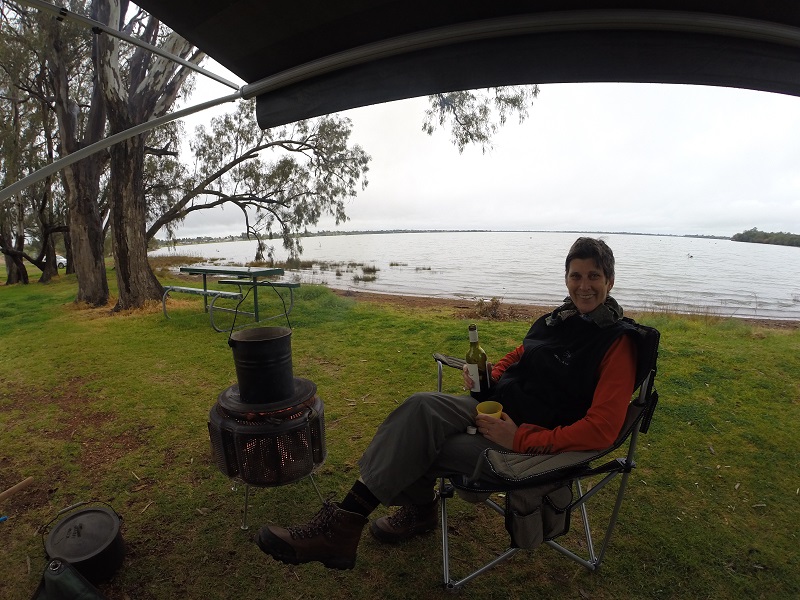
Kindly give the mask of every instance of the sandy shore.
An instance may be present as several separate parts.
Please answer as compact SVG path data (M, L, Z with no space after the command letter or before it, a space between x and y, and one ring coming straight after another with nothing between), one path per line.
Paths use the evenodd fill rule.
M408 308L423 307L436 307L448 309L452 309L455 318L481 318L477 310L477 304L466 300L435 297L411 296L396 295L380 293L337 289L331 288L334 293L341 296L354 298L359 301L379 303ZM556 307L551 307L520 304L511 304L503 302L499 306L500 319L509 320L526 320L531 321ZM800 329L800 321L750 318L738 318L742 321L758 327L774 329ZM629 315L635 318L635 313ZM724 318L737 318L735 317L720 317Z
M341 296L354 298L359 301L379 303L408 308L421 307L438 307L444 309L452 309L454 318L486 318L477 313L477 302L461 299L434 297L398 295L392 294L329 288L334 293ZM501 302L498 308L498 319L503 320L514 320L533 321L538 317L552 310L556 306L540 306L524 304L513 304ZM794 320L783 320L755 318L721 317L719 318L734 318L758 327L791 330L800 329L800 321ZM179 278L190 280L199 280L201 276L179 274ZM636 313L628 310L627 315L636 318Z

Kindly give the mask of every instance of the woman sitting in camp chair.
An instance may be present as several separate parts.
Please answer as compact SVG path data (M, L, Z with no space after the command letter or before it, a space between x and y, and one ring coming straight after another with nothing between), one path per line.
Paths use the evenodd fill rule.
M256 541L261 550L278 560L293 564L319 561L329 568L353 569L360 536L370 514L378 505L401 506L394 514L374 520L369 530L382 542L398 542L436 528L438 503L435 487L437 477L455 474L472 475L486 448L545 454L584 450L600 450L612 446L622 426L635 384L636 360L635 327L622 317L622 310L609 293L614 283L614 255L604 241L582 236L572 245L565 260L565 280L569 295L564 304L535 322L520 346L501 359L491 370L492 397L505 407L500 418L476 414L476 401L471 396L436 393L416 393L385 418L359 462L360 477L340 503L326 502L310 523L286 528L271 525L260 528ZM468 426L476 426L478 435L467 434ZM473 383L464 371L465 389ZM491 481L492 473L481 473L482 480Z

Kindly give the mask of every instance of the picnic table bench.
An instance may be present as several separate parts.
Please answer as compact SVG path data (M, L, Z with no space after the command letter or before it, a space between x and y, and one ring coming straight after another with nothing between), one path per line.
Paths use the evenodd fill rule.
M249 322L229 327L220 328L213 317L216 312L226 312L253 317L255 322L288 316L293 307L294 301L293 290L299 288L301 284L294 282L275 282L258 278L285 274L283 269L270 267L215 266L189 266L179 268L182 273L202 275L203 288L176 286L167 286L161 301L165 317L169 318L166 306L167 296L173 292L189 293L203 296L204 310L208 312L212 327L218 332L222 332L247 326ZM286 288L290 290L290 302L287 308L282 295L278 294L283 305L283 311L262 320L259 310L258 287ZM209 275L213 276L232 277L236 279L222 279L217 282L226 285L238 285L238 292L209 289L207 279ZM241 310L239 305L251 290L253 295L253 312ZM219 299L227 299L239 301L235 309L217 305Z
M220 332L226 330L218 328L214 320L214 309L220 310L222 307L215 307L215 302L221 298L241 301L243 297L242 292L234 292L219 290L198 288L182 286L165 286L162 298L162 307L164 316L168 319L170 318L167 311L166 301L169 294L174 292L191 294L204 296L205 300L212 298L208 306L208 311L211 325L216 331Z
M289 304L288 308L284 305L284 312L267 318L262 320L268 320L284 316L290 314L294 303L294 289L300 288L300 282L276 282L265 280L254 282L248 279L239 278L237 279L227 279L219 280L218 283L222 285L237 285L239 288L239 293L244 293L243 286L248 287L256 286L261 287L280 288L289 289ZM280 300L283 301L283 296Z

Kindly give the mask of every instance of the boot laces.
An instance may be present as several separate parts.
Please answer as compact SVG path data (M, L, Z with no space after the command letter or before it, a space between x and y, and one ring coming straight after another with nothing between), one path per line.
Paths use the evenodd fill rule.
M393 514L387 517L388 522L394 529L401 529L407 525L413 526L417 519L417 515L418 511L416 506L411 505L405 505L407 506L402 506Z
M287 529L293 539L313 538L327 531L328 527L336 512L336 507L328 501L325 501L322 508L312 519L308 524L289 527Z

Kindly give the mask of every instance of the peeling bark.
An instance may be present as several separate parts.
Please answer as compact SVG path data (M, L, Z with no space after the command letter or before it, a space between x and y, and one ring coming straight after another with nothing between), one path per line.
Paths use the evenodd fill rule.
M160 300L163 290L148 263L146 233L147 211L143 180L145 150L144 137L137 136L111 147L110 204L110 220L119 296L117 309L140 308L149 300ZM97 71L101 82L110 126L110 133L114 134L166 113L175 101L182 85L189 74L187 70L168 60L139 49L135 50L126 63L129 69L126 79L121 71L120 41L110 36L101 36L98 41ZM96 0L97 20L115 27L119 26L122 11L119 0ZM171 33L162 45L171 52L184 57L192 51L192 45L176 34ZM150 16L144 27L141 37L150 43L158 44L159 22ZM199 63L204 55L196 53L189 59Z
M101 177L106 154L95 154L64 168L62 177L68 209L72 260L78 283L76 302L102 307L108 303L109 293L103 250L103 235L98 203ZM66 56L60 40L59 25L51 23L48 30L50 41L48 45L48 65L51 82L55 96L55 106L58 119L61 144L61 153L65 155L76 151L81 147L103 139L105 124L105 112L97 81L94 86L84 132L79 131L75 117L74 104L70 96L70 80L66 65L72 57Z
M147 301L160 299L164 291L151 269L147 259L145 229L147 209L143 190L144 142L142 136L136 136L114 146L111 150L112 157L111 164L112 177L111 184L111 228L117 280L119 291L119 299L115 310L137 308L144 306Z

